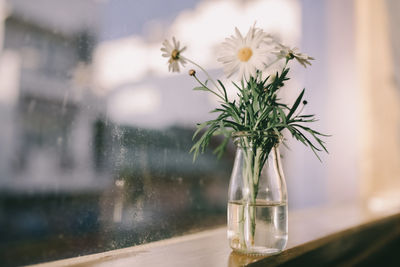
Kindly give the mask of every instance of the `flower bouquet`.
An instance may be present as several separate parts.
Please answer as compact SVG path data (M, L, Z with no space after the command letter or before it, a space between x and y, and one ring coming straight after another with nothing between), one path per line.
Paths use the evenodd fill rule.
M236 90L236 99L229 99L225 85L219 80L213 80L204 68L182 54L187 47L181 47L174 37L171 42L163 41L163 56L168 58L169 71L180 72L180 66L190 63L205 74L208 79L201 81L193 68L188 72L200 85L193 89L212 93L219 101L219 106L210 112L217 114L215 119L198 124L193 139L197 139L191 150L195 158L208 147L212 135L223 135L223 141L214 151L219 157L223 154L228 143L232 138L237 147L237 151L229 187L228 220L228 239L233 250L244 253L257 254L266 254L277 253L285 247L287 240L287 196L285 180L282 169L279 145L285 142L282 132L286 129L293 137L311 149L319 159L318 152L323 150L327 152L322 137L327 136L305 125L315 121L314 115L301 114L307 101L303 99L305 90L302 90L292 105L284 104L277 95L288 79L289 63L296 61L305 67L311 64L312 57L277 42L275 38L254 25L244 37L236 27L235 34L226 39L222 44L218 61L222 63L227 78L233 77L230 86Z

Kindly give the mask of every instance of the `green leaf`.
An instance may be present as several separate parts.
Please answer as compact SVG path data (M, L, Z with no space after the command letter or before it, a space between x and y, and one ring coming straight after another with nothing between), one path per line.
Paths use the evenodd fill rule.
M201 130L205 128L208 124L208 122L203 122L205 123L199 124L197 125L197 129L193 135L192 138L193 141L195 138Z
M290 110L290 111L287 116L287 119L285 120L289 121L291 117L296 110L300 103L303 97L305 90L306 89L303 89L297 98L294 104Z
M228 102L227 92L226 91L225 87L221 81L219 80L216 81L219 83L223 90L224 94L225 101Z
M227 135L226 135L223 141L213 152L215 154L216 154L218 159L220 159L225 151L228 143L230 139L231 135L231 134Z

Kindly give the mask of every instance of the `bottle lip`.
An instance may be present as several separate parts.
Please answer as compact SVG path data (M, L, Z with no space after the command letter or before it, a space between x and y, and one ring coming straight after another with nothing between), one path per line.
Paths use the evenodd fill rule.
M246 137L266 137L275 138L278 140L280 140L282 136L279 132L279 134L274 131L237 131L232 133L232 136L235 140L235 138Z

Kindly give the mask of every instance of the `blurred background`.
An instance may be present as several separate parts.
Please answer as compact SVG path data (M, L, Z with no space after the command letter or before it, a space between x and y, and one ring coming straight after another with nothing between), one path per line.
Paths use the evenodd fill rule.
M283 92L284 100L291 104L302 88L306 87L307 113L315 113L320 120L314 127L333 136L326 140L330 155L322 155L322 163L308 150L296 142L289 141L290 150L283 150L284 166L289 194L290 210L360 201L369 209L377 210L400 206L400 33L397 28L400 23L400 2L395 0L183 0L0 0L0 266L11 266L36 263L130 246L223 225L226 219L227 190L235 149L231 145L223 158L219 161L208 151L193 164L189 152L196 123L213 117L209 112L216 104L216 99L205 93L191 90L197 84L187 74L188 67L179 74L167 72L167 60L161 57L161 42L174 36L188 47L186 55L210 71L211 75L224 81L220 64L216 61L218 45L238 27L244 33L257 20L257 25L291 47L296 46L316 59L307 70L293 63L289 82ZM210 147L218 145L217 137Z

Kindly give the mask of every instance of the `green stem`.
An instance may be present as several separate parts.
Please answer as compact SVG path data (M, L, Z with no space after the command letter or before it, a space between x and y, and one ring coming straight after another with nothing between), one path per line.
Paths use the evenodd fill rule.
M270 67L282 59L280 58L275 59L273 62L272 62L264 67L264 71L265 70Z
M254 140L252 143L247 137L243 137L241 141L242 142L243 164L243 182L244 188L248 188L243 196L243 207L244 205L243 213L241 219L250 229L248 229L248 235L246 239L243 235L242 241L245 241L241 244L245 247L254 245L255 238L256 222L256 206L257 202L256 200L258 192L258 187L260 172L262 161L262 148L254 145ZM240 232L245 234L244 225L241 225L241 229L243 226L243 231Z
M193 75L193 76L196 80L196 81L210 92L214 94L225 102L225 99L221 96L209 88L198 79L196 75Z
M211 77L207 71L198 64L191 60L185 57L184 56L184 60L185 60L189 62L197 67L206 74L206 75L208 79L209 80L210 80L217 89L219 92L219 93L223 94L223 92L221 92L221 90L216 83Z

